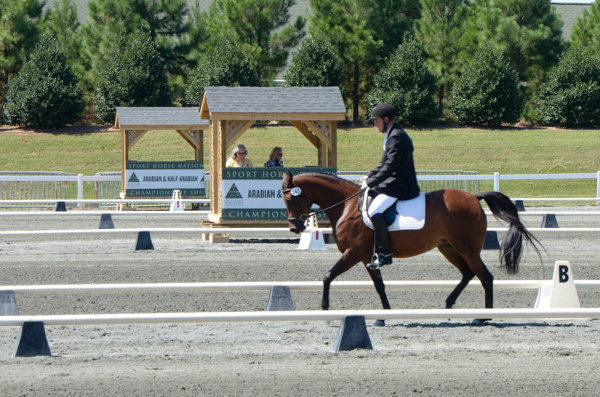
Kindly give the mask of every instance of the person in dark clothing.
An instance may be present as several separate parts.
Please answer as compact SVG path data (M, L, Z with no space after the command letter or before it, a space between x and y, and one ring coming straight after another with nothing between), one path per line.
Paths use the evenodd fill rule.
M271 151L268 161L264 163L264 167L284 167L282 158L283 156L282 148L278 146L275 146Z
M399 126L395 122L397 115L396 111L392 105L383 103L375 106L372 112L371 119L380 132L385 134L382 159L380 164L366 176L361 179L361 188L378 188L379 193L373 201L368 210L368 214L371 220L375 231L376 245L376 252L371 263L367 265L370 269L393 263L387 227L382 213L398 200L409 200L417 197L420 192L417 180L413 157L414 146L408 134Z

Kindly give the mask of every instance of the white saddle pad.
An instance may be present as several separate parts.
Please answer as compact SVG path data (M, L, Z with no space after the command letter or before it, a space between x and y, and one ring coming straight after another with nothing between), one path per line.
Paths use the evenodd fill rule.
M396 203L396 207L398 214L394 222L388 227L388 231L411 230L418 230L423 228L425 221L425 193L420 193L418 197L410 200L398 200ZM364 193L362 217L365 224L371 229L373 229L373 225L367 213L366 199L368 195Z

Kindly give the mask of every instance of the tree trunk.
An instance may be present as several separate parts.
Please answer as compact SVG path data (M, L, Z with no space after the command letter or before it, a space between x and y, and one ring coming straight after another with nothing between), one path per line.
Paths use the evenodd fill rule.
M444 83L439 86L438 95L438 106L439 116L442 117L443 117L444 96L445 87Z
M357 125L359 118L359 100L358 96L359 76L359 66L356 62L354 65L354 71L353 88L352 92L353 108L353 123Z

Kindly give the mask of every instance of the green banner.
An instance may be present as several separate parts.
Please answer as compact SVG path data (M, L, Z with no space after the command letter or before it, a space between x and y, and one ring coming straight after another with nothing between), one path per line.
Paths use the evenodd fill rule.
M322 173L337 176L337 168L315 167L289 168L285 167L281 168L223 168L223 180L247 179L270 180L282 180L283 176L283 172L291 172L295 175L306 173Z
M183 170L204 169L203 161L173 161L151 162L147 162L128 161L126 164L126 170Z
M288 219L288 213L287 209L281 209L247 208L231 209L223 209L223 214L222 218L225 220L238 220L242 221L255 220L280 220L284 221ZM318 213L317 216L318 221L327 220L326 216L322 213ZM313 208L315 211L317 208Z
M127 189L125 194L129 197L166 197L171 198L173 193L173 189ZM183 198L196 197L206 197L206 191L203 187L202 189L179 189Z

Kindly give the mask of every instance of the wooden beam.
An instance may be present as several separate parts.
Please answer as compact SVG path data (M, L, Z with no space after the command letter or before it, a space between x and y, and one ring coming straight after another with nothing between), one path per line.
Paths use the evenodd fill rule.
M236 132L234 136L228 139L226 146L228 150L235 142L238 139L242 136L244 132L248 130L255 122L254 120L251 120L246 123Z
M308 120L304 120L303 123L307 125L310 130L330 149L332 148L332 144L331 143L330 138L326 137L313 122Z
M343 113L264 113L242 112L237 113L225 112L222 113L210 112L210 119L229 120L280 120L291 121L296 120L300 121L307 120L345 120L347 114ZM205 119L202 115L201 119Z
M198 147L198 143L194 138L190 133L189 135L189 131L183 130L176 130L182 137L191 146L195 149Z
M129 136L127 137L128 141L128 149L130 149L144 136L147 131L145 130L140 130L142 131L136 130L132 131L129 131L129 135L137 131L140 133L130 141L129 138Z
M120 125L118 129L125 130L149 130L154 131L177 130L209 130L210 126L207 124L201 124L179 125L166 124L164 125Z
M301 121L291 121L292 124L308 139L313 146L318 149L319 147L319 138L314 135Z
M206 96L206 92L204 92L202 101L201 106L199 110L200 114L200 119L205 120L210 120L211 118L210 114L209 113L207 101Z

